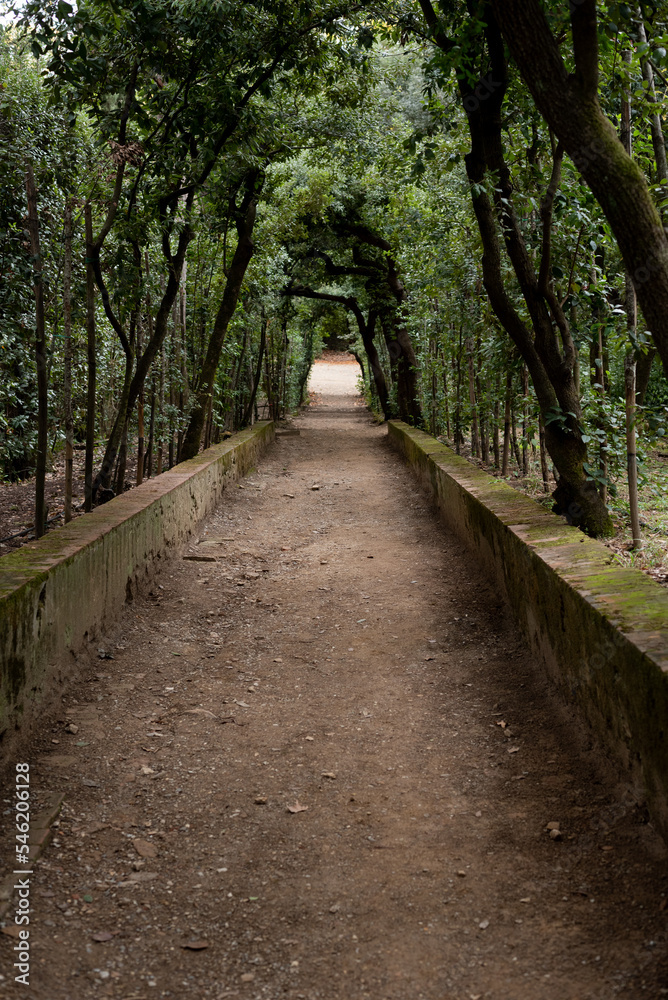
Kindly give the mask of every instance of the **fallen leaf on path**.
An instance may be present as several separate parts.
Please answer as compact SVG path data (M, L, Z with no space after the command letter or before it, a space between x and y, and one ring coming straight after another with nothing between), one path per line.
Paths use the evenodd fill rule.
M95 821L90 824L86 828L84 832L89 835L91 835L109 827L109 824L105 822Z
M203 950L209 947L208 942L201 940L193 940L185 943L181 945L182 948L187 950L198 951Z
M133 841L134 848L142 858L155 858L158 854L158 850L156 845L148 841L138 838Z
M303 812L308 810L308 806L304 806L297 799L295 803L296 804L287 806L287 812L294 814Z

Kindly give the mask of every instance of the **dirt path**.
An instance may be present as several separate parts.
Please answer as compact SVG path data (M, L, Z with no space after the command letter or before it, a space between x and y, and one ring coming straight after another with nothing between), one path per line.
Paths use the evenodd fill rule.
M67 791L58 838L37 865L33 886L31 989L10 981L13 940L1 938L2 996L55 1000L159 997L328 1000L631 1000L668 995L665 850L625 787L612 785L599 758L553 701L494 593L435 517L428 502L352 392L357 367L337 366L314 373L320 402L283 435L255 473L228 494L189 555L168 567L150 595L129 607L117 630L98 645L114 659L98 659L30 751L34 791ZM545 829L558 821L561 840Z

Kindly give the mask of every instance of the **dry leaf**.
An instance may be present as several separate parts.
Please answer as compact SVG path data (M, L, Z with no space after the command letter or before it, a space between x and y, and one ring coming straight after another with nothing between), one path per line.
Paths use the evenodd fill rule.
M156 845L148 841L141 839L134 839L133 845L138 854L143 858L155 858L158 854L158 850Z
M308 806L305 806L300 803L299 800L296 800L295 804L287 807L287 812L294 814L309 810L308 809Z

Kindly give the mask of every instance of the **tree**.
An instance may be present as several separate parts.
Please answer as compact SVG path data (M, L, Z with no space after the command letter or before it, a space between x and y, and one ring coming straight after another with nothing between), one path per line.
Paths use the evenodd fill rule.
M574 72L569 72L556 37L538 0L491 0L494 14L504 38L538 108L587 182L603 210L618 243L646 321L668 375L668 239L642 170L625 151L612 124L601 108L599 100L599 35L596 0L573 0L570 4L570 23Z

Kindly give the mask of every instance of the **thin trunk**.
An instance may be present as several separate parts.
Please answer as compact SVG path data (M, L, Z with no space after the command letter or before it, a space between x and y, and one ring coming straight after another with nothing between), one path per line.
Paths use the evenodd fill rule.
M499 432L500 408L501 378L500 373L497 373L495 389L493 420L493 442L494 464L495 469L499 469L500 461Z
M245 410L242 422L242 426L248 424L251 420L254 405L257 392L261 379L263 362L265 355L267 328L268 324L265 319L262 324L258 358L255 374L252 380L251 394Z
M459 342L456 360L456 383L454 428L455 448L456 454L460 455L463 438L461 427L461 404L462 362L463 342L463 325L460 324L459 333Z
M627 478L632 536L632 547L636 549L642 546L639 515L636 421L636 362L634 349L631 345L624 358L625 416L625 423L627 462ZM631 275L627 272L625 278L625 304L629 341L632 346L636 341L637 315L637 299ZM620 138L629 158L632 154L631 99L627 91L622 97ZM652 124L653 140L658 172L662 180L666 179L666 159L660 120L656 114L659 136L655 136L655 123ZM655 99L653 76L651 66L647 62L643 67L643 74ZM621 56L629 66L632 57L630 50L625 50ZM646 41L642 17L640 23L640 40Z
M510 447L511 427L512 399L512 372L508 370L506 380L505 410L504 419L504 434L503 447L502 466L501 473L502 477L507 477L509 473Z
M657 182L668 182L668 164L661 117L659 112L652 65L648 58L641 58L642 73L647 85L646 94L647 100L652 109L649 115L653 148L655 156ZM643 18L642 9L638 7L638 39L641 44L648 47L644 51L649 52ZM631 151L627 148L627 153L631 156ZM663 192L665 196L665 187Z
M522 418L522 471L525 478L528 474L528 394L529 390L528 381L528 371L526 365L522 366L522 387L523 395Z
M153 458L155 433L155 426L156 404L157 398L155 382L155 374L154 372L152 383L151 401L148 445L145 458L145 474L148 479L152 477Z
M144 390L142 385L137 402L138 437L137 454L136 485L140 485L143 481L144 469L145 436L144 415ZM141 338L141 324L139 321L137 329L137 355L141 356L142 347Z
M32 164L28 164L26 170L26 187L28 207L28 226L33 267L34 296L35 300L35 356L38 396L38 425L35 478L35 512L34 531L36 539L44 534L46 513L45 502L45 488L48 416L48 391L43 282L42 271L43 267L40 248L39 223L37 205L37 194Z
M469 400L471 408L471 454L475 457L479 457L479 440L478 413L475 386L473 347L473 342L472 338L468 338L466 347L467 351L468 361L469 393Z
M539 413L539 438L540 456L541 468L544 492L549 494L549 470L547 458L547 454L545 440L545 429L542 417Z
M632 534L632 548L637 549L642 547L642 539L640 526L639 509L637 454L635 409L636 379L636 366L634 354L632 350L625 355L624 370L627 462L627 473L630 515ZM627 296L627 320L630 330L630 324L635 321L635 309L629 309L631 299ZM633 285L629 282L629 292L634 295Z
M64 353L63 391L64 399L65 431L65 487L64 520L67 524L72 517L74 435L73 430L72 395L72 305L71 287L72 267L72 200L67 196L65 204L63 282Z
M520 450L517 435L517 429L515 411L514 407L511 405L511 438L512 450L518 469L518 473L521 473L522 469L522 463Z
M122 429L122 433L118 450L117 469L115 483L115 489L116 495L121 495L125 489L125 479L127 464L127 458L128 424L127 419Z
M96 336L95 313L95 279L91 256L91 248L93 240L92 221L92 209L90 203L85 204L86 259L86 318L87 340L87 392L86 437L84 484L84 511L89 512L92 508L93 494L92 490L93 478L95 434L96 376Z
M443 389L445 406L446 436L449 441L451 438L450 416L449 407L449 397L447 371L447 363L445 355L445 350L442 344L440 345L442 364L442 373Z
M160 350L159 392L158 397L158 433L157 446L156 469L156 475L160 475L163 470L164 423L164 405L165 383L165 353L163 344Z

